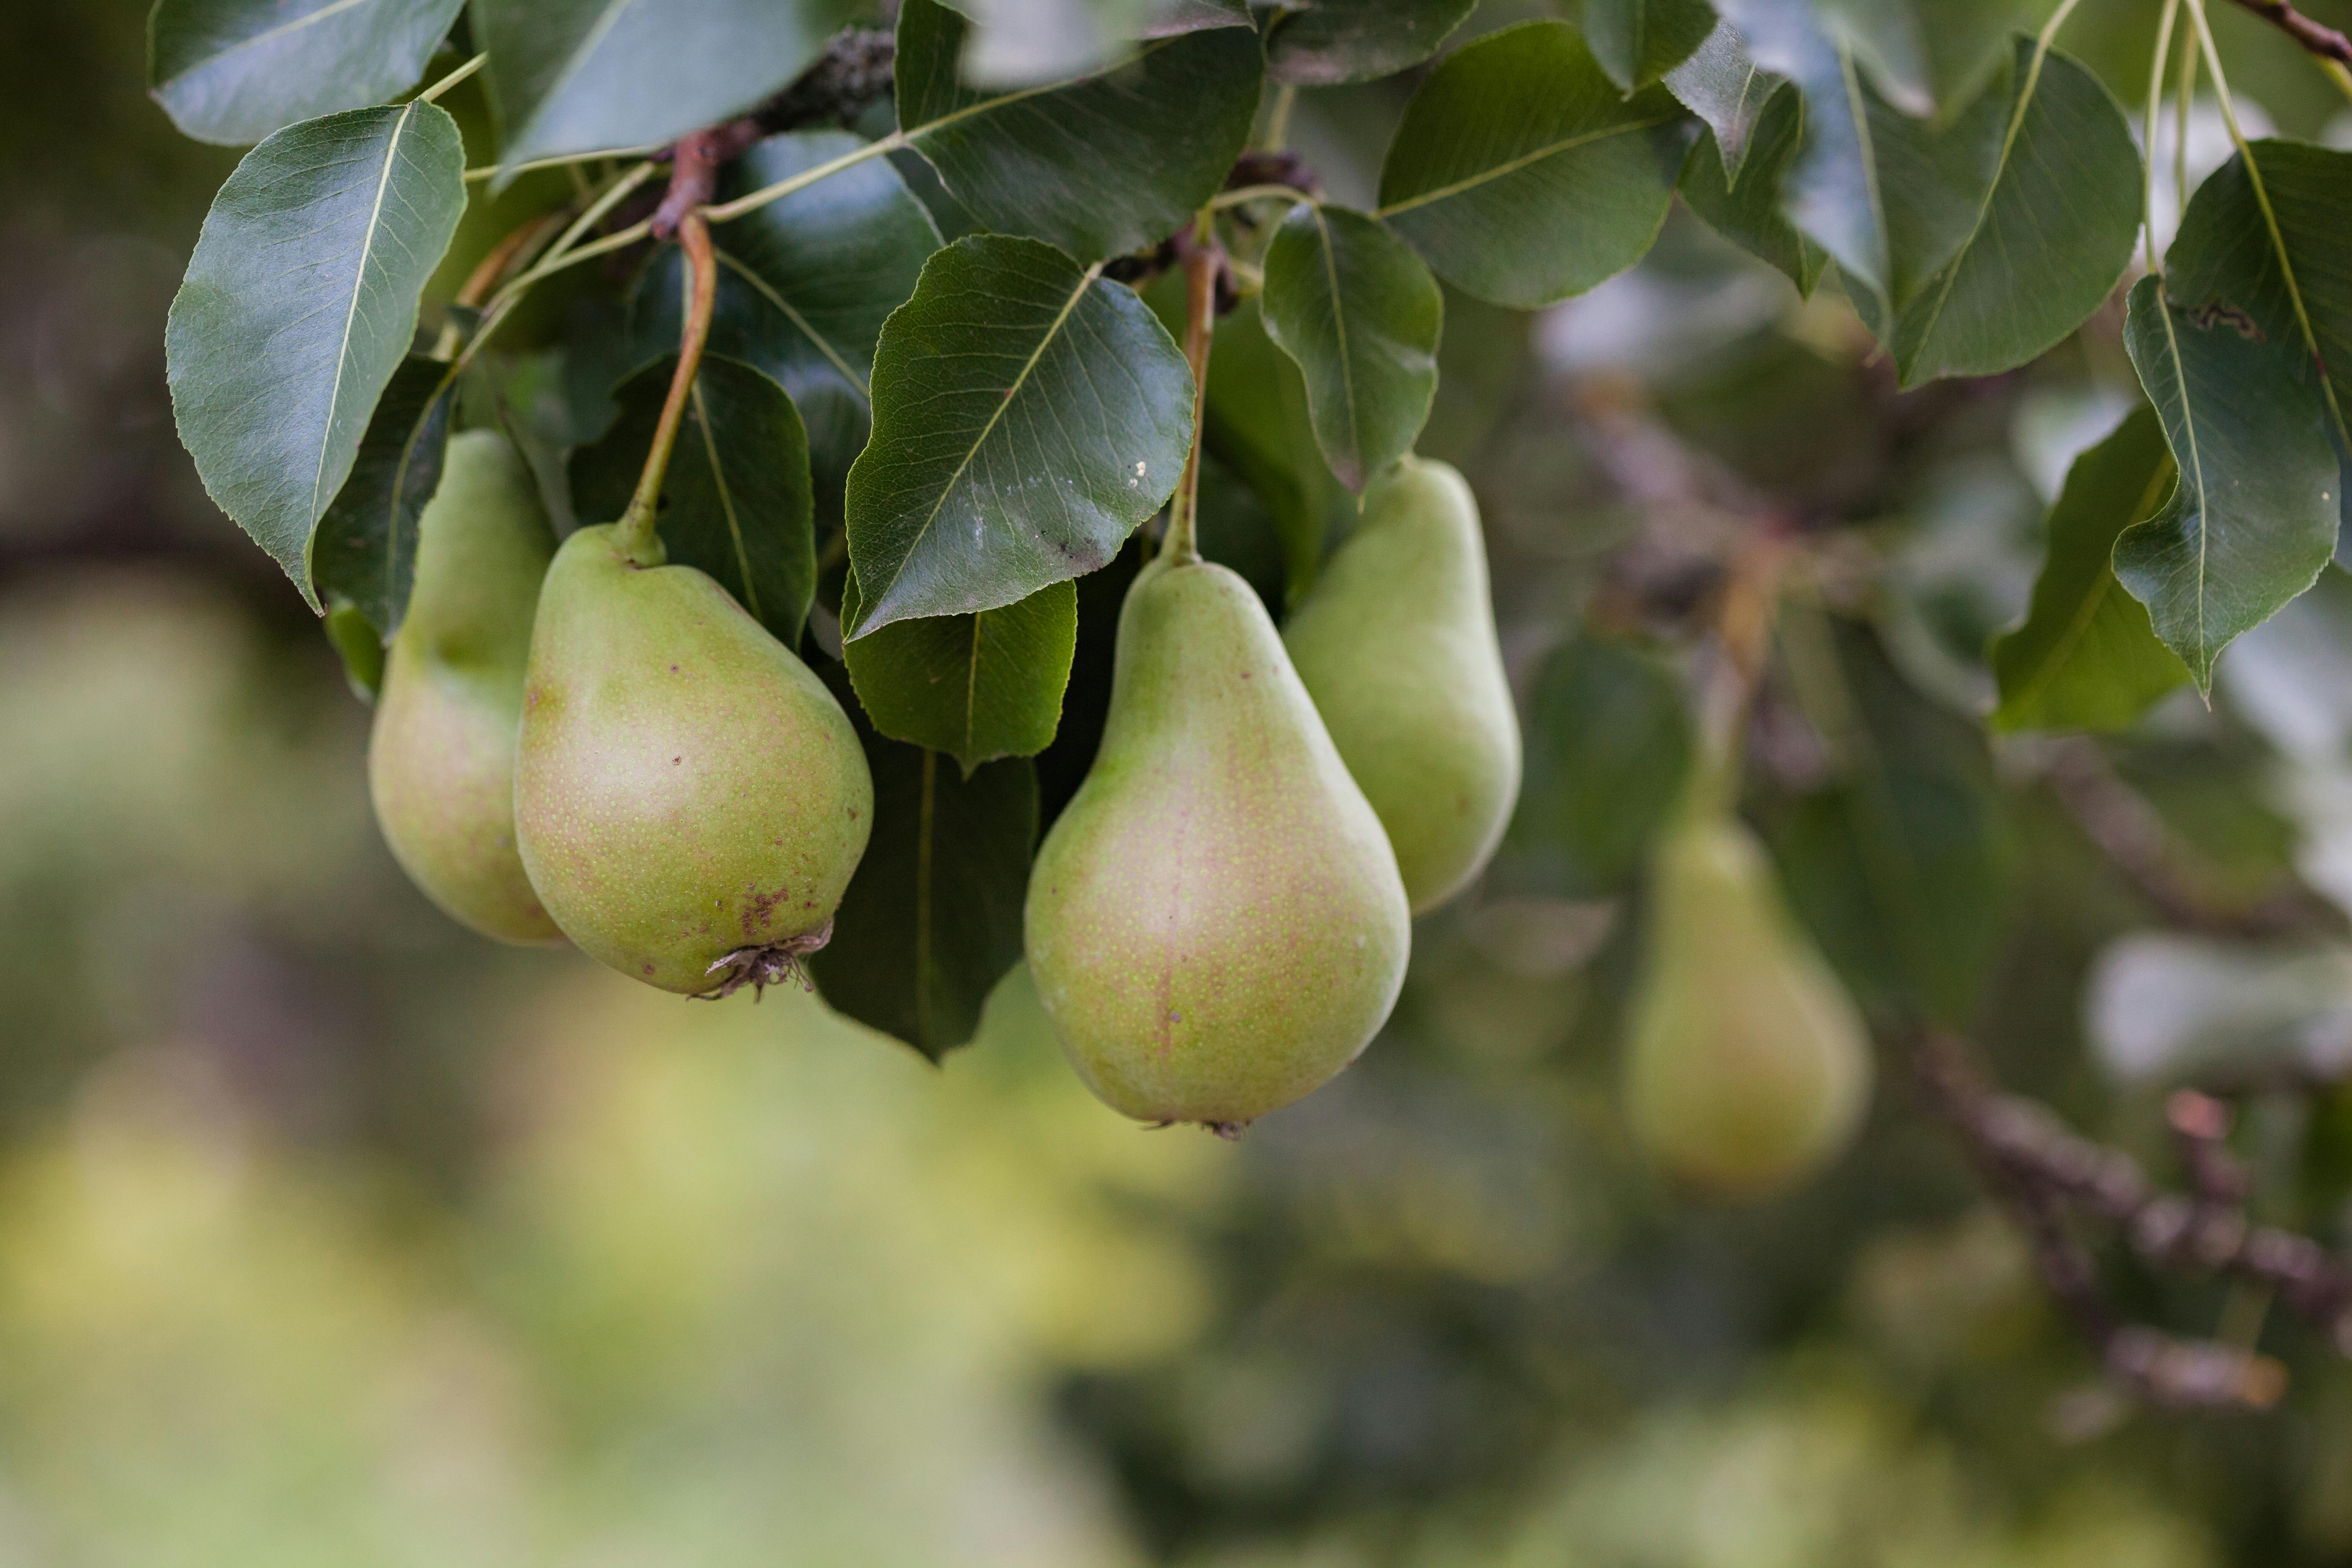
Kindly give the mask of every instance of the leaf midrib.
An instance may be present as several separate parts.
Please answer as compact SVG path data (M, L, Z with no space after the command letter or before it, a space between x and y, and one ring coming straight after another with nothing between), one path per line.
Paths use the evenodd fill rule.
M371 259L392 170L396 161L400 143L417 105L404 105L388 141L352 283L343 333L340 341L328 406L321 431L310 514L314 531L305 546L306 567L310 548L315 542L315 523L324 511L320 493L345 373L348 364L358 305Z
M266 44L345 12L371 3L373 0L331 0L330 4L317 10L239 40L188 65L158 85L162 89L182 81L200 71L208 69L241 51Z
M1382 220L1458 195L1518 172L1546 159L1618 135L1635 133L1672 122L1679 115L1662 115L1637 121L1618 121L1605 127L1551 142L1467 177L1379 208L1371 215Z

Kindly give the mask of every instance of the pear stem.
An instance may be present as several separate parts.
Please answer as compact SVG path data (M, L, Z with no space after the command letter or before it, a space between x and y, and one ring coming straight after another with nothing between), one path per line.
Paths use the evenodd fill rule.
M1223 256L1214 238L1211 211L1203 209L1190 234L1181 242L1187 286L1188 310L1184 351L1195 381L1193 443L1171 504L1170 522L1159 559L1171 564L1188 564L1199 562L1196 524L1199 471L1204 427L1208 368L1215 314L1215 286Z
M689 212L679 224L677 237L688 266L688 296L677 364L636 490L619 523L617 542L623 553L642 565L657 565L666 558L656 526L660 495L679 428L691 396L709 335L715 304L716 268L708 226L701 210Z
M1780 574L1790 547L1775 531L1764 530L1752 536L1735 559L1717 614L1718 655L1701 691L1698 757L1688 804L1695 812L1709 815L1730 811L1737 796L1746 721L1769 656Z

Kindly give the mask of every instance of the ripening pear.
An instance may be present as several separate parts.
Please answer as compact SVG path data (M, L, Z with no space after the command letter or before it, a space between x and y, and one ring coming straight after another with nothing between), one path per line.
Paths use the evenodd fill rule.
M719 994L796 976L798 960L829 939L834 913L865 848L873 814L871 776L849 720L819 679L705 573L683 564L640 563L614 524L583 528L564 542L549 572L530 649L516 779L516 811L522 857L540 896L563 932L593 958L644 983L683 994Z
M1686 1184L1721 1198L1759 1199L1793 1185L1835 1156L1852 1137L1867 1100L1874 1065L1864 1025L1844 990L1783 905L1765 854L1747 828L1725 811L1685 810L1668 826L1657 851L1650 890L1645 968L1634 995L1625 1085L1628 1114L1636 1138L1661 1167Z
M1241 576L1211 563L1150 563L1133 583L1119 617L1111 700L1101 747L1086 780L1041 847L1025 910L1027 956L1038 994L1080 1076L1111 1107L1139 1121L1201 1122L1225 1134L1310 1092L1350 1063L1385 1020L1399 993L1408 955L1410 916L1394 858L1378 821L1333 746L1259 598Z
M1521 737L1499 649L1477 510L1470 488L1451 466L1408 456L1373 484L1359 530L1332 557L1324 575L1289 620L1284 635L1292 659L1345 763L1388 833L1415 914L1449 900L1485 868L1508 821L1521 783Z
M516 846L513 781L517 733L534 611L555 542L528 468L502 433L478 429L450 439L439 488L420 515L412 598L388 653L369 750L370 790L383 835L403 869L445 912L483 934L513 943L551 943L562 936L532 889Z

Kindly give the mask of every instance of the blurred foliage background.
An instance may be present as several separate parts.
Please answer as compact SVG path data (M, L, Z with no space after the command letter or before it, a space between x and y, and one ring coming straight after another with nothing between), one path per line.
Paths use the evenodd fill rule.
M1680 215L1641 269L1532 321L1451 298L1441 401L1422 450L1462 465L1481 494L1531 760L1507 849L1477 896L1423 923L1404 1004L1360 1066L1235 1146L1122 1123L1069 1076L1018 971L996 994L978 1041L937 1069L795 994L703 1008L638 989L570 954L496 952L438 917L400 878L373 831L362 764L368 717L277 569L208 505L170 429L161 323L204 208L234 156L180 140L142 92L142 6L89 0L0 16L0 1564L872 1564L1730 1568L2158 1568L2352 1563L2352 1370L2258 1300L2102 1255L2109 1289L2150 1320L2258 1341L2294 1373L2284 1405L2264 1416L2166 1418L2113 1397L1892 1058L1863 1145L1820 1184L1761 1210L1713 1211L1665 1192L1627 1148L1613 1090L1644 843L1687 758L1686 653L1739 524L1688 477L1726 471L1807 524L1817 589L1792 604L1754 729L1749 805L1806 920L1866 1005L1908 997L1976 1037L2007 1079L2171 1176L2161 1091L2186 1079L2235 1086L2262 1217L2344 1243L2352 1172L2352 970L2335 914L2263 942L2170 932L2055 787L2069 756L2152 805L2214 908L2352 892L2352 590L2334 579L2231 654L2212 708L2182 692L2087 763L2065 744L1986 742L1984 639L2021 613L2057 479L2129 402L2115 313L2025 373L1903 395L1833 292L1811 303ZM2216 16L2239 88L2281 132L2347 142L2341 102L2285 42L2233 11ZM1294 136L1339 199L1362 199L1405 82L1307 95ZM2133 100L2153 13L2136 0L2086 0L2065 41ZM1233 525L1220 549L1275 574L1263 536ZM2220 125L2200 121L2191 160L2221 161Z

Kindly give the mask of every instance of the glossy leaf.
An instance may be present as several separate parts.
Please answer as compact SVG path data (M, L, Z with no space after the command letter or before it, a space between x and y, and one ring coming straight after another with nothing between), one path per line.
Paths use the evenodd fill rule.
M664 481L657 527L670 563L695 566L716 579L782 643L797 646L817 579L806 439L797 413L782 386L761 371L714 354L705 354ZM572 455L571 473L575 511L586 522L617 520L633 496L677 365L674 355L642 369L615 390L621 417L600 440Z
M1401 72L1432 57L1474 9L1477 0L1315 0L1315 4L1287 12L1272 24L1265 44L1269 72L1277 81L1304 86L1326 86L1370 80Z
M2115 548L2115 573L2126 590L2148 607L2156 633L2187 665L2200 689L2210 689L2214 661L2228 644L2308 587L2331 558L2336 537L2338 464L2320 401L2306 380L2307 357L2297 345L2270 340L2251 321L2200 307L2186 309L2164 298L2162 279L2146 277L2131 290L2125 341L2141 381L2159 416L2181 478L2171 500L2158 515L2126 531Z
M2127 728L2154 702L2189 679L2181 661L2155 636L2147 609L2119 585L2111 563L2116 540L2126 529L2156 514L2178 479L2156 412L2145 404L2127 416L2111 435L2076 458L2047 523L2047 554L2024 623L1995 638L1990 658L2001 698L1990 722L1999 731L2078 729L2105 731Z
M349 477L378 399L412 345L421 289L448 243L465 203L462 143L455 121L436 106L419 102L332 115L278 132L248 153L223 186L206 217L166 330L169 376L178 429L213 500L278 560L312 604L310 547L316 525Z
M839 525L847 471L869 435L872 359L885 321L913 291L924 262L940 243L932 218L886 159L861 163L712 231L720 280L709 345L713 352L762 370L789 391L806 427L819 521ZM728 174L721 195L731 195L775 183L854 151L859 140L843 132L815 131L776 136L755 146ZM648 359L675 347L681 321L680 252L669 247L658 252L639 282L633 307L636 340Z
M1664 84L1682 104L1706 123L1713 135L1730 184L1736 186L1747 156L1751 133L1780 79L1758 66L1735 26L1718 18L1712 30L1689 57L1663 78Z
M1053 743L1075 653L1078 598L1072 582L1054 584L1013 605L974 614L900 621L845 645L845 658L860 703L881 734L955 756L966 777L980 764L1008 756L1034 756ZM855 574L844 591L843 619L854 623L859 612Z
M470 0L476 40L491 57L488 71L500 117L502 158L509 164L541 157L664 142L746 110L803 73L853 10L853 0Z
M1097 567L1171 494L1192 441L1192 374L1174 342L1133 292L1038 241L975 235L940 251L925 266L914 297L887 321L875 358L873 437L848 477L847 521L850 554L866 598L856 637L905 618L994 609Z
M934 1061L971 1037L989 989L1022 955L1024 902L1037 830L1038 801L1034 765L1024 758L989 763L966 778L937 753L882 738L869 729L853 699L840 695L857 723L874 783L874 827L866 853L835 915L832 941L807 962L824 999L835 1010L908 1043Z
M1686 60L1717 30L1717 18L1708 0L1579 0L1579 21L1583 38L1603 70L1617 86L1629 92L1661 79Z
M1958 250L1924 284L1896 321L1893 344L1901 381L1906 386L1942 375L1985 375L2024 363L2065 339L2105 300L2128 261L2140 226L2141 189L2139 156L2122 110L2094 76L2073 59L2053 51L2038 59L2033 43L2019 38L2010 74L2010 102L1987 187ZM1993 134L1993 118L1972 113L1954 133Z
M2286 256L2283 266L2242 155L2235 157L2199 186L2168 255L2167 289L2172 298L2213 313L2242 312L2269 341L2304 349L2315 394L2324 405L2346 465L2336 488L2341 517L2352 526L2352 439L2344 422L2352 416L2352 153L2298 142L2267 139L2252 146Z
M1753 124L1743 171L1735 184L1713 130L1698 138L1681 175L1680 190L1690 208L1719 234L1782 271L1809 298L1828 262L1825 253L1789 220L1780 205L1781 182L1801 146L1802 99L1793 85L1781 83Z
M1867 319L1882 328L1966 242L1998 159L2006 117L2003 95L1983 94L1944 128L1911 117L1884 96L1882 78L1866 79L1853 33L1832 26L1806 0L1725 0L1724 13L1738 26L1758 64L1795 80L1804 99L1804 142L1783 183L1784 209L1791 221L1837 261Z
M1255 36L1233 27L1208 28L1147 42L1131 57L1057 86L1003 91L975 90L958 77L970 23L935 0L906 0L898 20L896 77L900 125L959 201L989 230L1039 237L1087 262L1154 246L1184 224L1221 186L1247 140L1259 101L1264 62Z
M1575 31L1565 23L1538 21L1504 29L1457 50L1432 72L1409 104L1387 153L1380 185L1381 215L1452 284L1489 301L1529 310L1584 291L1633 264L1647 250L1664 220L1685 151L1686 119L1671 95L1654 87L1627 100L1608 79Z
M398 629L413 583L419 516L439 483L454 401L451 365L414 354L396 371L376 407L350 475L320 522L313 552L314 579L320 595L354 605L385 639Z
M1276 347L1263 321L1260 300L1253 298L1217 323L1211 354L1203 439L1212 456L1223 462L1263 502L1282 550L1286 601L1294 605L1311 585L1320 563L1328 515L1340 494L1316 439L1305 382L1297 364Z
M1263 312L1268 336L1300 367L1315 432L1332 473L1354 491L1411 447L1428 415L1437 381L1436 354L1444 314L1443 294L1420 258L1376 221L1345 209L1302 202L1281 224L1265 255Z
M149 22L148 79L152 94L184 133L200 140L230 144L252 143L296 121L381 103L415 85L462 7L463 0L158 0Z

